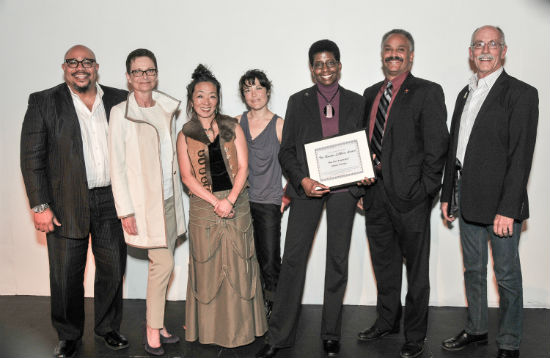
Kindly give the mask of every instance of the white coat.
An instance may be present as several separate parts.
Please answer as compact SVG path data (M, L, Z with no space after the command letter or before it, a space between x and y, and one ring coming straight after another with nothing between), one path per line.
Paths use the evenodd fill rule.
M132 91L127 100L113 107L111 111L109 125L109 146L111 181L117 214L121 218L131 215L135 216L138 234L134 236L124 232L125 240L128 245L143 248L152 248L167 247L164 206L163 178L161 160L159 131L143 114L139 109ZM153 99L166 114L167 125L170 130L172 153L171 173L172 177L178 237L186 233L186 227L182 196L183 190L179 172L176 147L176 113L180 105L179 101L159 91L153 91Z

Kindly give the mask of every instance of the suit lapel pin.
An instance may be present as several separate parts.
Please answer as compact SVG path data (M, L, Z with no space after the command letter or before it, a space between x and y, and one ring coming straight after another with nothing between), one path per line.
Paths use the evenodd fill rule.
M409 90L407 87L404 91L405 94L409 92Z

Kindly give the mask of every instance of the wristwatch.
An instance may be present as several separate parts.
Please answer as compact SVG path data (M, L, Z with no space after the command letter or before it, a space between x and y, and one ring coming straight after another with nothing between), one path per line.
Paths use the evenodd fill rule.
M42 203L44 204L40 204L32 208L32 211L36 213L41 213L45 211L45 210L49 208L49 205L46 203Z

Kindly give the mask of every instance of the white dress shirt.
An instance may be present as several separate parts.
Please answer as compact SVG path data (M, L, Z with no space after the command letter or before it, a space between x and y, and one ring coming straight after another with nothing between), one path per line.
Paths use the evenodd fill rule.
M108 134L108 123L105 109L102 101L103 91L100 86L96 84L97 92L91 112L88 108L76 93L69 87L74 105L78 118L82 138L83 150L88 186L89 189L106 186L110 186L109 158L107 138Z
M459 134L458 138L456 158L463 164L469 138L477 116L482 105L495 82L503 71L503 67L501 67L497 70L484 78L478 80L477 73L470 78L468 96L461 116Z

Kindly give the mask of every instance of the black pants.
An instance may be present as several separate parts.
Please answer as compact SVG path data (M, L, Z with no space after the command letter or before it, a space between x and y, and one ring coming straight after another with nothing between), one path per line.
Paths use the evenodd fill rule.
M95 332L101 335L120 328L122 316L122 291L123 277L126 265L126 250L121 223L117 218L111 186L89 190L89 194L91 219L90 223L91 243L96 265L94 294ZM88 249L88 237L73 239L59 236L54 232L47 234L47 239L50 273L51 303L51 315L53 325L58 332L59 340L76 340L82 336L84 324L84 287L83 283Z
M281 267L280 243L281 229L281 218L280 205L250 202L250 210L253 221L255 249L260 268L263 290L264 288L264 298L273 302Z
M315 234L325 202L327 214L327 239L324 300L321 328L321 339L339 339L341 331L342 308L343 298L347 284L348 268L348 258L352 228L357 200L348 191L330 194L320 199L293 199L290 209L281 270L272 313L269 323L269 343L277 347L285 347L293 345L295 340L297 323L299 317L309 255Z
M398 212L390 203L383 189L383 182L380 181L367 190L375 190L374 195L368 196L372 202L365 212L366 228L372 262L377 283L377 319L374 325L382 330L388 330L399 326L402 308L401 303L401 295L403 260L406 264L408 288L405 305L404 326L406 342L422 343L426 335L430 289L429 275L430 228L431 198L405 213Z

